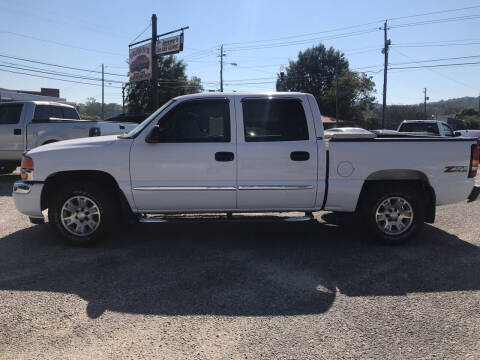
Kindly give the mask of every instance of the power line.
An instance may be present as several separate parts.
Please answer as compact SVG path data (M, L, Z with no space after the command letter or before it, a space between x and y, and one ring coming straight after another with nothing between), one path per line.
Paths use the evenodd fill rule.
M23 61L27 62L40 64L50 66L58 67L68 69L93 73L97 73L101 74L101 71L89 70L89 69L73 67L69 66L55 64L46 62L29 59L18 57L0 54L0 57L6 58ZM105 72L104 74L108 75L125 77L128 75L124 74L112 73Z
M471 15L456 17L440 19L429 20L417 22L407 23L395 25L392 25L391 28L397 28L408 27L426 25L442 23L447 22L457 21L472 20L479 19L480 15L478 14L473 14L475 15Z
M463 63L444 64L426 65L416 66L389 68L389 70L396 70L409 69L428 68L443 67L456 66L460 66L473 65L480 64L480 62L467 62Z
M42 39L40 38L14 32L0 30L0 33L8 34L25 38L29 39L57 45L65 47L77 49L90 52L107 54L110 55L125 56L125 54L121 54L117 53L94 49L75 46L51 40Z
M151 21L150 21L147 27L136 37L131 41L129 42L131 43L135 42L138 38L144 34L151 26L152 22L151 24Z
M405 16L391 18L387 19L390 21L408 18L425 16L432 15L440 14L450 12L455 12L459 11L472 9L476 8L480 8L480 5L474 5L476 6L472 6L460 8L442 10L431 12L417 14Z
M304 39L295 41L287 42L274 43L269 45L268 44L264 45L258 45L238 47L228 48L228 51L238 51L249 50L264 49L268 49L278 47L283 47L287 46L303 44L320 41L329 40L354 36L362 35L378 31L378 28L371 28L371 29L360 31L340 34L328 37L322 38L316 38Z
M456 57L446 58L433 59L425 60L421 60L406 62L395 63L391 63L391 65L398 65L413 64L417 63L434 62L441 61L456 60L472 58L479 58L480 56L480 55L473 55L469 56ZM399 53L401 52L396 51Z
M47 71L44 69L32 67L31 66L29 67L15 66L15 64L11 65L1 65L0 63L0 66L10 68L19 69L17 70L33 71L46 74L67 77L81 79L86 80L99 81L103 80L101 78L85 77L87 76L80 75L70 74L51 71ZM122 81L107 79L105 79L105 81L113 83L122 83ZM10 64L12 63L8 63L6 64Z
M437 75L445 78L449 80L474 90L479 90L463 82L439 72L438 71L434 69L428 68L429 71ZM413 58L405 54L404 54L396 49L393 51L404 57L411 60L415 60Z
M100 84L96 84L71 80L62 79L44 76L20 72L10 70L0 69L0 71L11 73L20 74L34 77L50 79L59 81L82 84L96 86L103 86ZM109 86L108 85L104 87L112 88L121 89L121 87Z

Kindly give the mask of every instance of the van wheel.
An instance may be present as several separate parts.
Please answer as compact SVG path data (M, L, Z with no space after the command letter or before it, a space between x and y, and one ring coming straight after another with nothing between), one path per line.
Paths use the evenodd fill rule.
M411 240L419 233L423 226L425 217L424 212L423 196L414 186L406 185L390 185L378 184L368 194L366 198L362 213L365 222L376 239L385 244L390 245L398 245L403 244Z
M65 186L58 191L50 204L48 214L49 222L65 242L74 245L89 245L97 242L107 236L111 229L116 213L113 203L113 195L109 192L97 185L92 183L73 183Z

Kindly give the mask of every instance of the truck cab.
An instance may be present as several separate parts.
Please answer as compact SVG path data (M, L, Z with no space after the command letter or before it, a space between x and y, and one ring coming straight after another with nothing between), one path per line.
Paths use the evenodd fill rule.
M435 120L404 120L399 126L397 131L404 133L412 133L432 135L434 136L449 137L455 136L453 131L447 122Z

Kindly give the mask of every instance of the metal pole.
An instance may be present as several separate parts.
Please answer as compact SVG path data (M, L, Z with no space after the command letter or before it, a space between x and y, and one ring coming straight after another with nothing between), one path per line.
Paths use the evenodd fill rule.
M223 44L221 45L220 62L220 92L223 92L223 55L224 57L223 48Z
M157 28L157 18L156 14L152 14L152 33L151 46L152 72L151 70L152 78L152 93L151 91L153 109L151 110L155 111L158 107L158 70L157 57L155 52L156 50Z
M385 119L386 105L387 83L388 56L389 46L390 43L388 39L387 41L387 19L384 24L384 50L383 48L384 56L384 76L383 93L383 97L382 118L382 129L385 128Z
M427 88L424 88L424 116L426 120L427 118Z
M122 86L122 113L125 114L125 86Z
M102 120L106 119L105 118L104 105L104 64L102 64Z
M336 86L335 90L336 106L336 127L338 127L338 71L336 74Z

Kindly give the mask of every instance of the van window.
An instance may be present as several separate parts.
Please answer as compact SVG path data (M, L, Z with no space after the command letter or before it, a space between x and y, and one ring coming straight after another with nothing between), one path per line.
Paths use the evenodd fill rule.
M0 125L3 124L15 124L19 123L23 104L5 104L0 106Z
M242 101L243 108L244 133L246 142L294 141L308 140L308 127L304 111L301 102L295 99L246 99Z

